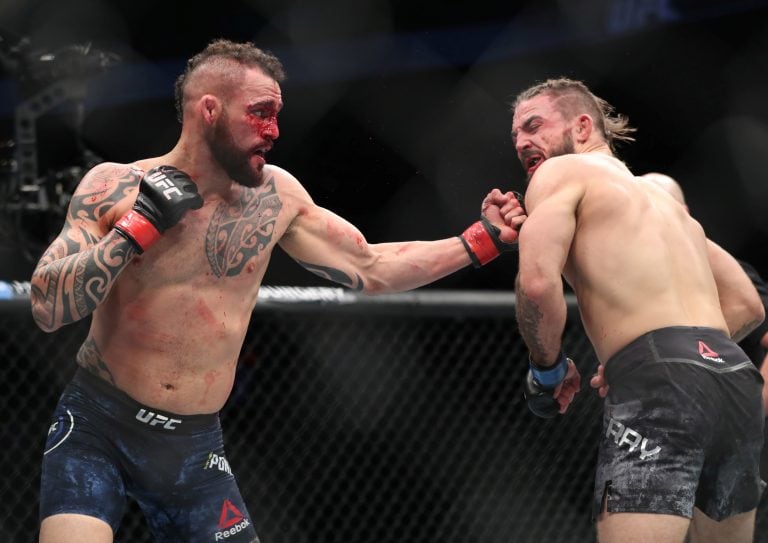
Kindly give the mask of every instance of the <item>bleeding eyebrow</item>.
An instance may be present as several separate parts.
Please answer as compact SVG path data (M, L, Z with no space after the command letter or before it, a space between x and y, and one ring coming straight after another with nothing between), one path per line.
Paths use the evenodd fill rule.
M248 109L255 110L262 109L266 109L276 111L282 110L283 103L272 100L265 100L250 104Z

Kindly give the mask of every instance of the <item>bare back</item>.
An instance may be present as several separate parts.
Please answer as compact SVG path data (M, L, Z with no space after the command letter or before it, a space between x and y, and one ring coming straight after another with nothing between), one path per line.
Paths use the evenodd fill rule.
M575 214L575 226L564 268L564 276L575 292L585 329L601 361L605 361L633 339L647 331L668 326L704 326L728 330L720 308L716 284L709 264L706 238L702 228L674 199L650 183L634 177L618 159L602 154L565 155L552 160L548 174L564 185L554 189L551 198Z

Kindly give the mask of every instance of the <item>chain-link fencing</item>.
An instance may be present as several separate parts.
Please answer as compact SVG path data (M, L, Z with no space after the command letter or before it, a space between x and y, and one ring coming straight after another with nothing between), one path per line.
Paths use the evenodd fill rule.
M274 289L256 309L242 352L234 391L221 414L227 455L262 543L374 543L398 542L429 543L577 543L595 541L590 514L594 464L600 430L601 401L587 383L597 364L572 303L563 349L574 358L584 378L582 390L567 416L543 421L529 413L521 395L527 352L517 331L512 293L434 292L368 299L335 289ZM0 461L4 469L0 485L0 541L23 542L37 541L39 466L52 408L75 368L74 356L88 329L85 321L49 334L42 333L33 323L26 301L0 303L0 330L2 350L0 407L4 420ZM131 502L115 541L136 543L151 541L138 507Z

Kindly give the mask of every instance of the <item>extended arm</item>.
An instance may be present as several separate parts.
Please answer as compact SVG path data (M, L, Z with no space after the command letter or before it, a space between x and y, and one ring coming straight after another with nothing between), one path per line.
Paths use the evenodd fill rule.
M434 241L415 241L369 244L361 232L349 222L328 210L314 205L308 195L301 194L306 203L280 242L281 247L302 266L316 274L352 289L373 294L403 291L419 287L444 277L474 262L485 264L516 240L518 226L525 218L520 207L520 218L514 226L505 225L500 218L496 222L497 232L488 232L489 223L474 223L463 235Z

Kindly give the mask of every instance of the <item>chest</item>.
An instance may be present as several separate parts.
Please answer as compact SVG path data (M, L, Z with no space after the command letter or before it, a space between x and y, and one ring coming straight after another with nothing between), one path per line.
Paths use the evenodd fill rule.
M287 212L276 193L246 192L243 197L231 202L207 202L201 209L189 211L177 225L166 231L158 242L145 253L135 258L130 273L137 279L145 283L192 281L202 284L220 281L235 282L239 279L247 279L251 284L255 275L261 277L275 245L287 227Z

